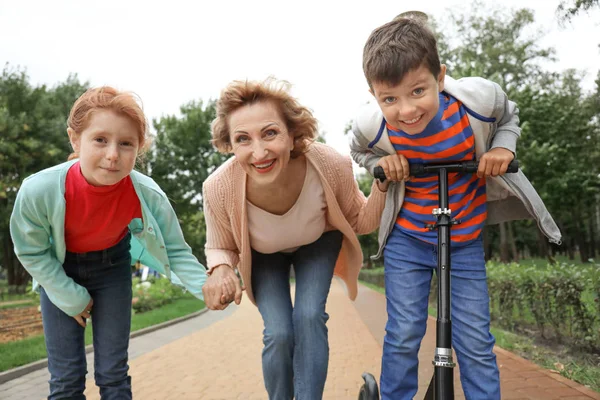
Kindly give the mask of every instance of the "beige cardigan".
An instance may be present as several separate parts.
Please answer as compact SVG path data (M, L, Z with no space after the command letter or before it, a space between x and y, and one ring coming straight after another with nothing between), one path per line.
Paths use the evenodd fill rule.
M356 233L367 234L378 228L385 201L386 195L373 183L371 195L366 199L355 181L350 158L342 155L329 146L319 143L313 143L305 154L306 158L317 170L323 187L327 204L327 230L339 230L345 235L334 271L347 285L349 297L354 300L357 294L357 284L359 271L362 265L363 255ZM247 224L246 191L247 175L233 156L211 174L203 184L203 196L207 235L205 251L209 273L218 265L225 264L237 267L245 285L248 298L255 304L251 283L251 249Z

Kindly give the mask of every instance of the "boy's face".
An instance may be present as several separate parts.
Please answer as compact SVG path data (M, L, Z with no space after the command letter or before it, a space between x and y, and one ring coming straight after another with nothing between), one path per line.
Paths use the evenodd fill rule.
M381 109L388 124L411 135L421 133L438 112L439 104L439 93L443 90L446 67L442 64L440 74L436 79L427 67L423 65L418 68L410 71L405 75L399 84L392 86L383 82L373 82L371 91Z

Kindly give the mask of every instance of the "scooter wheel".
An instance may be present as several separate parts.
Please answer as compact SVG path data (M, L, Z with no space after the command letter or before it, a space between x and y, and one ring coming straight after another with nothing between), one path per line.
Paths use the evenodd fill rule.
M358 400L379 400L379 392L376 381L372 374L364 372L362 376L365 382L360 388Z

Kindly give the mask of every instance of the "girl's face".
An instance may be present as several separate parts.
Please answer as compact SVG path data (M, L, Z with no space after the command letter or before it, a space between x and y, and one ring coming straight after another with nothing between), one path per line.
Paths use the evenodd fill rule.
M230 128L230 138L233 152L236 158L250 178L260 185L266 185L277 181L287 167L290 160L290 154L294 146L293 138L275 105L271 102L265 101L244 106L231 113L227 120Z
M127 117L108 109L100 109L91 114L89 123L86 129L79 133L68 128L69 139L74 150L79 153L81 171L88 183L94 186L106 186L115 184L130 174L134 167L139 148L139 136L138 129L134 122Z

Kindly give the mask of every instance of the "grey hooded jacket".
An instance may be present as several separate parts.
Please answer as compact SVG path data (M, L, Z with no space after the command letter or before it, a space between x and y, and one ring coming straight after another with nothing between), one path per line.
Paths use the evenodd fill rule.
M515 103L510 101L498 84L482 78L472 77L457 80L445 76L444 91L459 100L467 110L469 121L475 137L475 148L477 160L487 151L497 147L505 148L516 154L516 144L521 132L519 126L518 109ZM541 230L550 242L560 243L561 233L539 196L525 175L520 171L497 177L488 177L486 183L488 214L486 223L490 225L512 220L534 218ZM396 153L389 139L382 111L376 103L368 103L360 110L352 128L352 137L350 145L352 158L362 167L366 168L372 176L379 158ZM403 203L405 188L404 182L391 182L388 190L379 233L379 250L375 258L380 257L388 237Z

